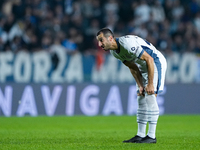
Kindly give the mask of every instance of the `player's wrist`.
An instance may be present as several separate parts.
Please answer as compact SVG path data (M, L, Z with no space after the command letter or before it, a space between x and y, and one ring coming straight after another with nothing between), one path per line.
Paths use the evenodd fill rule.
M149 86L150 85L153 85L153 81L148 81Z
M140 88L144 88L145 87L141 84L138 84L139 89Z

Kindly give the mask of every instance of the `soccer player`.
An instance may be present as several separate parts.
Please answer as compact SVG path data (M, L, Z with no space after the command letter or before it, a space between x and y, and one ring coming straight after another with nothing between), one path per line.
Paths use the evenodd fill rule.
M103 28L97 33L96 37L98 44L102 49L106 51L110 50L110 53L115 57L121 61L129 68L132 75L135 79L137 88L137 97L138 103L137 118L138 128L136 136L128 140L122 141L125 143L156 143L156 135L155 137L157 121L159 116L159 110L158 105L156 99L158 93L162 92L164 86L165 74L167 66L166 60L162 54L150 43L144 39L137 36L132 35L128 35L117 38L114 38L114 34L111 30L107 28ZM148 132L146 136L146 129L147 121L149 124Z

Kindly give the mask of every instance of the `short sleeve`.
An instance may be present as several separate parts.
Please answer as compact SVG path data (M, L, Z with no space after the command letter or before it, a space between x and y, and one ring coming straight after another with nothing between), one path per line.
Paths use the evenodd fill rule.
M127 50L128 50L129 53L134 55L139 58L141 57L144 52L144 51L140 44L139 45L135 36L124 36L120 38L120 41L119 41L122 46Z

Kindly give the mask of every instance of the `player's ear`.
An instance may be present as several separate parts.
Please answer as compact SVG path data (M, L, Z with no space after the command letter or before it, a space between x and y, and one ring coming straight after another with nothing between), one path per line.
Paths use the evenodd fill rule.
M113 39L114 38L110 35L108 38L109 41L112 41Z

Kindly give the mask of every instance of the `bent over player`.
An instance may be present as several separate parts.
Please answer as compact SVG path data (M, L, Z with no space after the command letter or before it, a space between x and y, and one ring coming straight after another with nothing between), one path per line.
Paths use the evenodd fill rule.
M120 60L129 68L131 73L135 79L137 88L137 98L138 102L137 119L138 126L137 135L132 138L128 140L122 141L125 143L156 143L156 135L155 137L157 121L159 116L159 110L158 105L156 99L158 93L162 92L164 85L165 74L167 66L166 60L162 54L149 42L137 36L132 35L128 35L117 38L115 38L111 30L107 28L103 28L98 32L96 37L98 41L98 45L105 51L110 50L110 53L115 57ZM149 124L148 132L146 136L146 129L147 121Z

